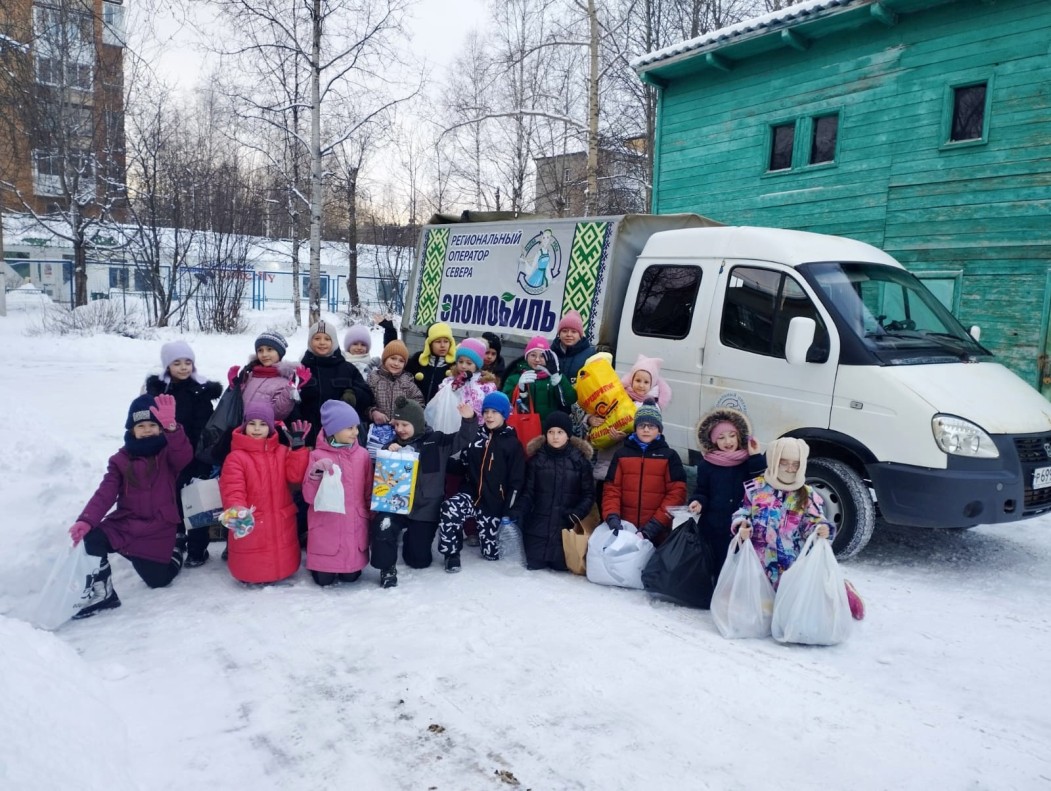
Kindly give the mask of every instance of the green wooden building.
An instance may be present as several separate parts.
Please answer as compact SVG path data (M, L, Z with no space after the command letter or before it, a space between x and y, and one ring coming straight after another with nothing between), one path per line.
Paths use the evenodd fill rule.
M640 57L633 64L641 78L659 88L652 210L657 214L692 211L726 223L778 226L854 237L885 249L924 281L966 326L980 325L982 342L1026 380L1051 397L1049 317L1051 310L1051 0L813 0Z

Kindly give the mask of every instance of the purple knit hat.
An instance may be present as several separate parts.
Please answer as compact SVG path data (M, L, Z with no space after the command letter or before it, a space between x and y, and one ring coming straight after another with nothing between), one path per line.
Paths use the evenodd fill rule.
M272 406L268 401L258 400L254 400L245 405L242 429L252 420L263 420L269 427L271 434L275 433L276 429L274 411Z

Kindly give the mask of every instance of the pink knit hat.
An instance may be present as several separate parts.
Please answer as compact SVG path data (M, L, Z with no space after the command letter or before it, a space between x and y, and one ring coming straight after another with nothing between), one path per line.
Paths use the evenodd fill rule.
M570 309L563 317L557 326L556 334L564 329L572 329L582 336L584 335L584 331L582 318L577 310Z
M540 336L536 336L529 341L525 347L524 355L528 355L531 351L536 350L546 351L550 350L550 344L546 339Z

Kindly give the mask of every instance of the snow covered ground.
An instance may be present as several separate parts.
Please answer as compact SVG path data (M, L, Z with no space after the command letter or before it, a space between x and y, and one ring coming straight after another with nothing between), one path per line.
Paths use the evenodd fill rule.
M122 558L113 559L121 609L47 633L24 621L75 519L121 441L127 406L158 361L159 344L176 333L162 330L151 341L112 337L28 337L24 331L37 315L37 302L9 294L9 314L0 324L7 365L0 379L0 526L0 789L32 789L429 789L789 789L1030 789L1051 787L1051 687L1041 669L1051 652L1051 518L960 532L877 532L868 550L844 567L868 603L868 616L844 645L820 649L720 638L708 614L656 601L641 592L599 587L567 574L529 573L508 563L488 564L466 551L463 573L402 570L398 589L381 591L372 568L355 584L319 590L303 569L289 584L247 590L230 578L214 544L212 562L183 573L168 589L149 591ZM217 379L252 351L252 333L232 338L189 336L201 371ZM293 356L305 349L305 329L289 339ZM286 315L253 316L256 332Z

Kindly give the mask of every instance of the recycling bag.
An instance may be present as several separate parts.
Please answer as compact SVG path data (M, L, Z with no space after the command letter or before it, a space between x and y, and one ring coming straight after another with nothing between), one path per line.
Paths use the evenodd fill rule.
M227 388L220 398L212 415L207 422L199 437L195 451L197 460L215 466L221 466L230 450L233 431L243 423L244 408L243 397L239 385L235 383Z
M209 528L219 525L219 517L224 510L221 497L218 478L204 479L193 478L180 492L181 501L183 506L184 524L186 529L203 528Z
M586 563L586 571L588 580L597 584L630 588L643 589L642 571L653 555L654 547L652 543L637 532L635 526L623 520L619 532L615 535L605 522L599 525L589 539Z
M775 597L773 588L749 540L742 542L736 535L731 542L712 597L710 607L713 621L724 638L756 638L770 636Z
M84 606L92 602L90 595L85 595L91 581L100 568L101 558L87 554L83 540L75 546L70 546L55 562L38 600L30 620L36 627L53 631L70 619Z
M567 568L573 573L579 575L586 575L586 561L589 539L602 520L596 503L583 519L570 515L571 527L563 530L562 535L563 549Z
M341 469L338 464L333 464L331 471L323 473L322 478L315 495L313 506L315 512L327 512L345 514L345 496Z
M852 624L852 617L843 575L827 538L819 538L812 532L795 562L781 576L773 610L772 637L780 642L820 645L832 645L843 641L849 636Z
M590 429L588 440L593 446L600 449L612 447L618 442L610 434L615 429L626 434L631 432L637 406L628 395L620 379L613 369L610 356L604 353L598 353L587 360L580 370L574 385L579 406L590 415L596 415L604 419L603 425Z
M711 551L702 536L696 519L691 519L672 532L671 536L656 550L643 570L641 579L647 591L693 607L709 609L714 589Z
M425 408L424 413L426 424L435 430L444 433L457 433L462 423L462 418L458 410L460 399L458 392L454 390L451 385L445 385L440 388L438 392Z

